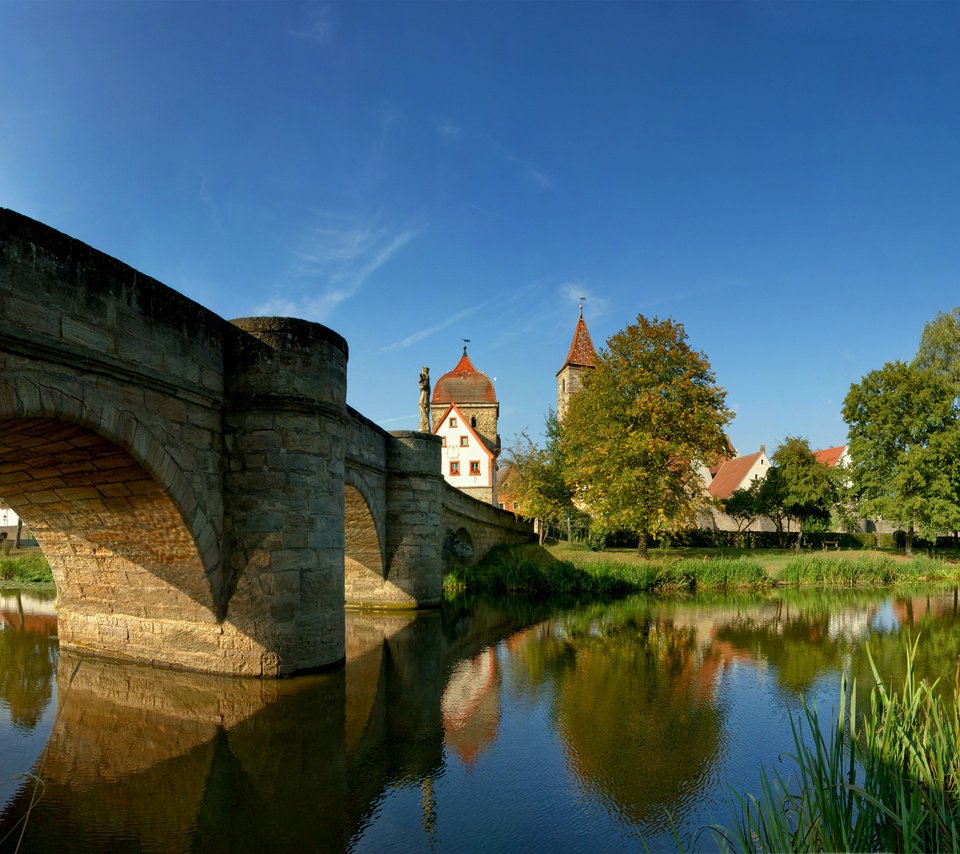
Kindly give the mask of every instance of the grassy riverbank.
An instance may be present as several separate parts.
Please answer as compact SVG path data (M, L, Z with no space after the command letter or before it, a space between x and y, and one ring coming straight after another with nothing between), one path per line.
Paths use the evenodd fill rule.
M804 705L804 719L793 722L794 748L792 773L786 778L776 771L772 777L763 769L760 796L737 796L738 818L736 828L711 828L718 844L745 852L856 851L956 851L960 842L960 720L957 713L960 690L955 683L951 701L913 674L917 642L906 646L906 679L898 692L884 682L870 658L874 681L869 708L863 716L852 700L857 694L841 682L839 715L825 735L816 709Z
M651 551L649 558L639 558L633 550L590 551L581 545L563 543L544 547L532 545L495 549L477 566L456 567L443 578L447 592L464 591L537 595L614 596L637 592L706 589L760 589L777 585L818 586L861 586L960 580L960 563L920 555L910 559L878 552L855 551L825 554L797 553L792 550L680 549Z
M27 584L45 585L55 583L49 564L46 559L38 548L18 550L12 549L8 555L0 555L0 586L21 586Z

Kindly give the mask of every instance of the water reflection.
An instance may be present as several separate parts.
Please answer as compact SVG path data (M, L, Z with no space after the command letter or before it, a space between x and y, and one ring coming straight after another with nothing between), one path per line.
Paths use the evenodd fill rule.
M240 680L172 672L57 653L50 635L53 617L5 603L0 645L0 698L18 727L36 727L55 695L59 711L47 743L43 797L33 810L22 849L182 851L311 850L560 846L635 849L639 832L654 845L670 843L664 817L667 809L684 833L718 819L728 789L756 790L757 752L766 760L790 746L783 708L802 692L835 695L838 673L846 668L866 686L871 683L863 646L868 637L882 674L897 681L903 677L903 635L922 631L918 673L953 679L960 639L956 591L846 594L794 591L757 595L662 599L642 596L611 605L553 611L511 603L467 602L428 615L347 615L347 664L333 672L285 681ZM27 810L33 788L25 784L0 815L0 851Z
M72 850L97 849L179 851L341 850L372 820L386 787L415 784L424 788L424 819L429 826L432 799L430 781L442 771L444 740L442 697L449 672L464 657L492 647L516 628L522 614L483 605L468 609L414 616L348 616L346 665L332 672L285 681L241 680L167 671L63 653L55 669L60 709L49 739L43 768L44 796L33 808L22 850L37 851L66 846ZM28 782L0 816L0 849L17 834L34 789Z
M13 727L24 729L34 729L52 698L52 678L56 665L57 648L56 639L56 613L54 607L54 594L30 594L18 590L8 591L0 590L0 705L8 710Z

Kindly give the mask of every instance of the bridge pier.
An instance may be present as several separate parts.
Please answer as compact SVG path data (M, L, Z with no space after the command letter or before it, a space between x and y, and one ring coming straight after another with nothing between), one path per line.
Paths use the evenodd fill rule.
M339 335L320 325L289 318L250 318L233 322L248 335L238 335L226 386L225 423L227 471L225 481L225 535L228 543L231 592L225 615L228 621L264 647L264 675L281 675L336 663L344 659L344 433L347 344Z
M387 451L388 477L387 481L386 530L387 577L393 589L408 597L409 603L419 607L438 606L442 598L442 561L440 533L443 529L442 491L444 482L440 470L440 439L434 435L411 431L392 432Z

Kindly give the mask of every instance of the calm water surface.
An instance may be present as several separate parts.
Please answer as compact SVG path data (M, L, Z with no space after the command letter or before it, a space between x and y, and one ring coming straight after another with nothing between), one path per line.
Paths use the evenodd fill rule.
M798 710L800 691L822 709L835 708L841 671L871 683L863 646L868 639L882 673L900 681L906 633L922 632L919 672L952 682L960 643L956 590L834 593L800 591L677 599L634 598L611 605L553 609L492 602L464 603L420 616L348 614L346 665L331 673L276 682L247 681L176 673L58 653L53 598L0 590L0 851L13 850L29 810L22 851L543 851L632 851L673 847L668 813L681 837L704 851L716 847L704 824L730 822L730 791L758 791L758 768L791 748L789 714Z

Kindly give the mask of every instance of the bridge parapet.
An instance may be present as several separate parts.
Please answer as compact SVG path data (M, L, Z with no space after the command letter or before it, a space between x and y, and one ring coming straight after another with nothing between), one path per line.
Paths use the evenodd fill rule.
M483 558L496 545L511 545L529 542L535 539L532 523L518 518L512 512L500 509L471 497L444 482L442 502L443 510L443 524L445 533L443 562L446 569L454 559L474 563Z

